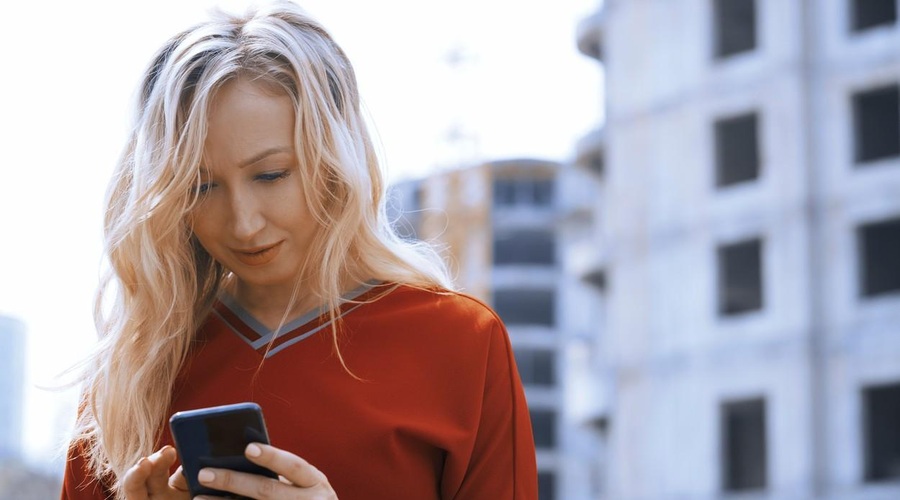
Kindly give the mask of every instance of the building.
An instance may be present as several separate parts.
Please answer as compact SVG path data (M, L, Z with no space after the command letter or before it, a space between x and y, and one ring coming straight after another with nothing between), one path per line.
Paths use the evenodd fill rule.
M529 404L536 445L541 499L568 498L565 491L573 485L589 492L589 476L597 469L591 461L596 453L592 446L579 453L577 446L569 451L568 443L582 443L579 429L567 426L572 419L568 411L566 381L578 368L565 362L570 355L569 346L585 342L589 321L577 322L589 308L589 301L568 286L563 278L563 261L568 251L567 227L577 224L576 207L581 207L580 215L589 215L589 183L559 196L569 178L563 175L566 168L557 162L529 159L514 159L492 162L437 174L427 178L398 184L393 187L393 216L402 235L434 242L443 247L457 284L465 291L491 304L507 325Z
M59 498L62 487L62 480L60 476L33 469L18 461L0 460L0 500L43 500Z
M605 125L585 136L577 145L577 164L601 184L594 219L595 277L602 277L602 291L595 305L602 319L593 329L601 354L590 359L600 393L588 418L603 428L600 499L708 498L849 499L900 498L900 31L897 0L607 0L578 26L578 50L602 63L606 80Z
M20 321L12 317L0 315L0 394L4 395L0 401L0 461L11 461L19 459L22 455L23 409L24 405L25 370L25 325Z

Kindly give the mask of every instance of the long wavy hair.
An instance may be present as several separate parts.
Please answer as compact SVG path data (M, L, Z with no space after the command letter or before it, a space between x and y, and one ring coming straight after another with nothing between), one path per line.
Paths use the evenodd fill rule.
M336 320L346 279L358 283L373 279L443 290L452 288L444 263L429 245L401 240L393 231L385 211L386 188L383 175L361 113L357 83L349 60L324 29L292 2L276 2L239 16L217 12L212 19L175 36L161 48L146 71L138 95L134 126L109 187L104 225L108 265L98 290L94 314L100 338L96 352L85 362L83 399L77 423L76 441L87 456L93 474L108 483L121 498L121 478L126 470L158 446L175 379L188 354L190 343L230 274L206 252L191 233L190 213L195 203L210 103L218 88L241 76L290 96L296 109L295 142L308 208L321 227L306 259L317 270L296 286L305 296L314 298ZM339 357L337 327L332 328L334 345Z

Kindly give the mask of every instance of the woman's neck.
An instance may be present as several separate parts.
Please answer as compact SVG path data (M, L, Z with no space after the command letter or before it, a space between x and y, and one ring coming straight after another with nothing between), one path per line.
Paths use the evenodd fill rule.
M279 326L322 306L321 299L308 292L310 287L303 285L309 281L301 280L294 286L286 286L270 287L251 285L234 277L224 285L224 289L241 307L266 327L273 330ZM361 285L345 276L341 281L340 292L344 293Z
M311 297L303 283L299 282L296 286L286 287L268 287L251 285L234 278L224 285L224 291L228 294L247 312L266 327L273 330L281 324L298 317L317 306L315 299Z

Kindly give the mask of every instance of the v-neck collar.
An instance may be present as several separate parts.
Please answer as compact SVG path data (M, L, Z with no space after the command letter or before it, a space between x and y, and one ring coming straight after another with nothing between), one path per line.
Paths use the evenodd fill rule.
M213 313L221 319L229 328L236 335L253 349L259 352L265 352L265 357L269 358L284 349L311 336L330 325L332 321L321 308L314 309L287 323L277 332L269 329L258 320L229 294L222 292L213 308ZM339 317L345 316L366 302L348 304L383 283L377 280L371 280L341 296L341 309ZM272 341L272 347L266 351L266 347Z

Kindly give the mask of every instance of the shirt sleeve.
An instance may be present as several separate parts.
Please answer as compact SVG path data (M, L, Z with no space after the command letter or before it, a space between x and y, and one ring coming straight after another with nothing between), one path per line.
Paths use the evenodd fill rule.
M535 448L528 408L507 332L498 318L493 321L481 412L470 463L459 489L452 498L459 499L518 500L537 500L537 474Z
M81 445L74 443L70 446L67 456L60 499L65 500L113 500L114 497L95 476L91 473Z

